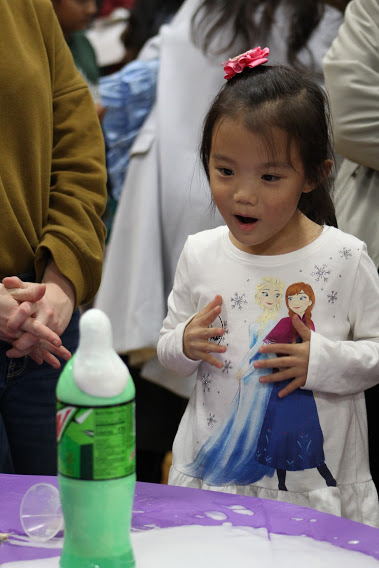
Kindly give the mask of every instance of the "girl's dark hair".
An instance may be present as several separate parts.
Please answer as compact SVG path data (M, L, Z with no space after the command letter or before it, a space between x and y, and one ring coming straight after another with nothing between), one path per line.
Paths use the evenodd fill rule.
M343 11L350 0L209 0L203 0L192 17L192 36L195 44L201 46L204 52L217 54L225 51L233 47L243 51L250 49L253 45L257 45L257 38L267 37L273 24L277 7L281 4L285 4L288 13L289 31L287 46L287 60L292 65L298 65L297 55L302 48L306 47L312 33L316 28L323 16L326 4L330 4ZM211 49L212 41L219 38L219 31L230 30L230 35L224 35L225 41L221 46L218 40L217 50Z
M200 153L205 171L209 181L209 160L214 129L220 121L226 118L242 121L245 127L265 141L269 152L275 153L274 129L278 128L286 132L288 138L287 149L289 160L292 143L297 146L308 183L315 187L311 192L302 194L298 206L301 212L316 223L337 226L333 202L331 196L334 176L325 173L325 160L334 158L332 146L329 106L325 93L312 79L309 75L287 66L270 66L262 65L253 69L246 69L226 82L214 100L204 122Z

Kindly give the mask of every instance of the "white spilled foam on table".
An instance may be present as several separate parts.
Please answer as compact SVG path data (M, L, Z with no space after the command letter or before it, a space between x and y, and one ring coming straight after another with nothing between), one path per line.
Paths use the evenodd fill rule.
M306 536L290 536L267 533L266 529L256 529L248 527L236 527L227 522L220 526L204 526L194 525L144 531L131 534L131 540L136 559L136 568L187 568L208 568L213 565L219 568L229 568L233 566L268 568L334 568L379 568L379 562L374 558L356 551L350 551L333 545L327 542L316 541ZM1 568L59 568L59 556L54 558L1 564Z

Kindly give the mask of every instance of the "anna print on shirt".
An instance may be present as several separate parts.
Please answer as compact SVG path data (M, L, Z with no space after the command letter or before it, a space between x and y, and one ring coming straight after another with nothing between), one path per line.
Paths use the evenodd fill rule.
M278 398L278 392L293 379L274 383L259 438L255 457L258 462L266 464L276 469L279 482L279 490L287 491L285 480L287 471L298 471L316 468L325 480L328 486L336 486L336 482L326 464L323 448L323 437L313 392L305 389L298 389L283 398ZM281 319L276 326L264 339L264 343L301 343L301 338L292 327L292 317L297 314L309 329L315 330L311 317L312 312L315 302L315 295L311 286L303 282L291 284L286 290L285 299L288 310L288 317Z

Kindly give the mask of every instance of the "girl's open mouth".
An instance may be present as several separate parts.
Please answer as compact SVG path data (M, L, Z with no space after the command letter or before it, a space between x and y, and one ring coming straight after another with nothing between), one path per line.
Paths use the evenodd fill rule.
M256 218L241 216L242 215L237 215L235 216L240 223L245 224L252 224L256 222L257 220Z

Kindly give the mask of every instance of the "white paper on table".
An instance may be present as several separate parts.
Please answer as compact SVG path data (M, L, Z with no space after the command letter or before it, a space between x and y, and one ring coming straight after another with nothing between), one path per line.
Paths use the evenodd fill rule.
M354 542L351 550L332 545L328 542L317 541L305 536L291 536L268 533L265 528L257 529L249 527L236 527L224 522L221 526L204 526L194 525L142 531L131 534L131 541L138 568L189 568L208 568L213 565L219 568L229 568L233 566L268 568L319 568L379 568L379 563L375 558L353 550ZM24 562L13 562L0 565L3 568L59 568L59 556L54 558Z

